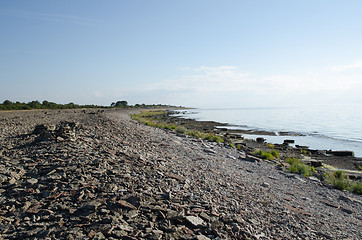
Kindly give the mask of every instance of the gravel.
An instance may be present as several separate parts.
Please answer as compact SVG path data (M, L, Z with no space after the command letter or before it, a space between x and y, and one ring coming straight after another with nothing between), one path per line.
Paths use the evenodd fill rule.
M130 119L129 115L136 110L52 110L0 112L0 239L207 239L362 239L362 197L354 194L333 189L315 180L284 172L275 165L250 157L243 152L227 147L222 144L204 141L179 135L174 132L142 125Z

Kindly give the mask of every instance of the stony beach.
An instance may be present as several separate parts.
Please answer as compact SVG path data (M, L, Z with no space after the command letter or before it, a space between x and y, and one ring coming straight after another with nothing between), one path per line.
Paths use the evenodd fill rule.
M136 110L80 110L3 111L0 115L0 239L196 239L200 240L215 239L362 239L362 196L325 186L317 179L307 179L298 175L288 173L265 161L254 161L247 153L228 147L221 143L210 142L180 135L172 131L145 126L131 119L130 114Z

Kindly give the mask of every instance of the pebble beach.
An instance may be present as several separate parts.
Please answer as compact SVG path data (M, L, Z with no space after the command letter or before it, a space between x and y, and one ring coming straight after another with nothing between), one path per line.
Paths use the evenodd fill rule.
M362 239L362 196L326 186L317 179L309 179L280 170L276 166L264 161L251 161L244 152L228 147L221 143L210 142L181 135L171 131L143 125L131 119L129 115L140 110L84 110L69 110L0 111L0 239L196 239L200 240L215 239Z

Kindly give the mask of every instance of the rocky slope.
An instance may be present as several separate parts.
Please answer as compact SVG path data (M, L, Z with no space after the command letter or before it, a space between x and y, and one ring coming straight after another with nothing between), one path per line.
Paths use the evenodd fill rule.
M362 197L323 186L320 182L284 172L267 162L248 161L243 152L218 144L180 136L172 132L141 125L130 119L128 110L113 111L75 110L0 112L0 238L7 239L214 239L362 239Z

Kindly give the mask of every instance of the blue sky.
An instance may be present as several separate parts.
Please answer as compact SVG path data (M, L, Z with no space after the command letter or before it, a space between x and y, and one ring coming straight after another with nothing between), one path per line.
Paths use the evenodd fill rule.
M20 101L44 100L66 103L109 105L112 101L127 100L130 104L143 103L158 103L199 107L226 107L279 106L304 104L348 102L362 103L362 1L335 1L331 0L305 1L276 1L272 0L244 1L189 0L179 1L141 0L123 1L109 0L105 1L83 0L72 1L18 0L9 1L1 0L0 5L0 102L5 100Z

